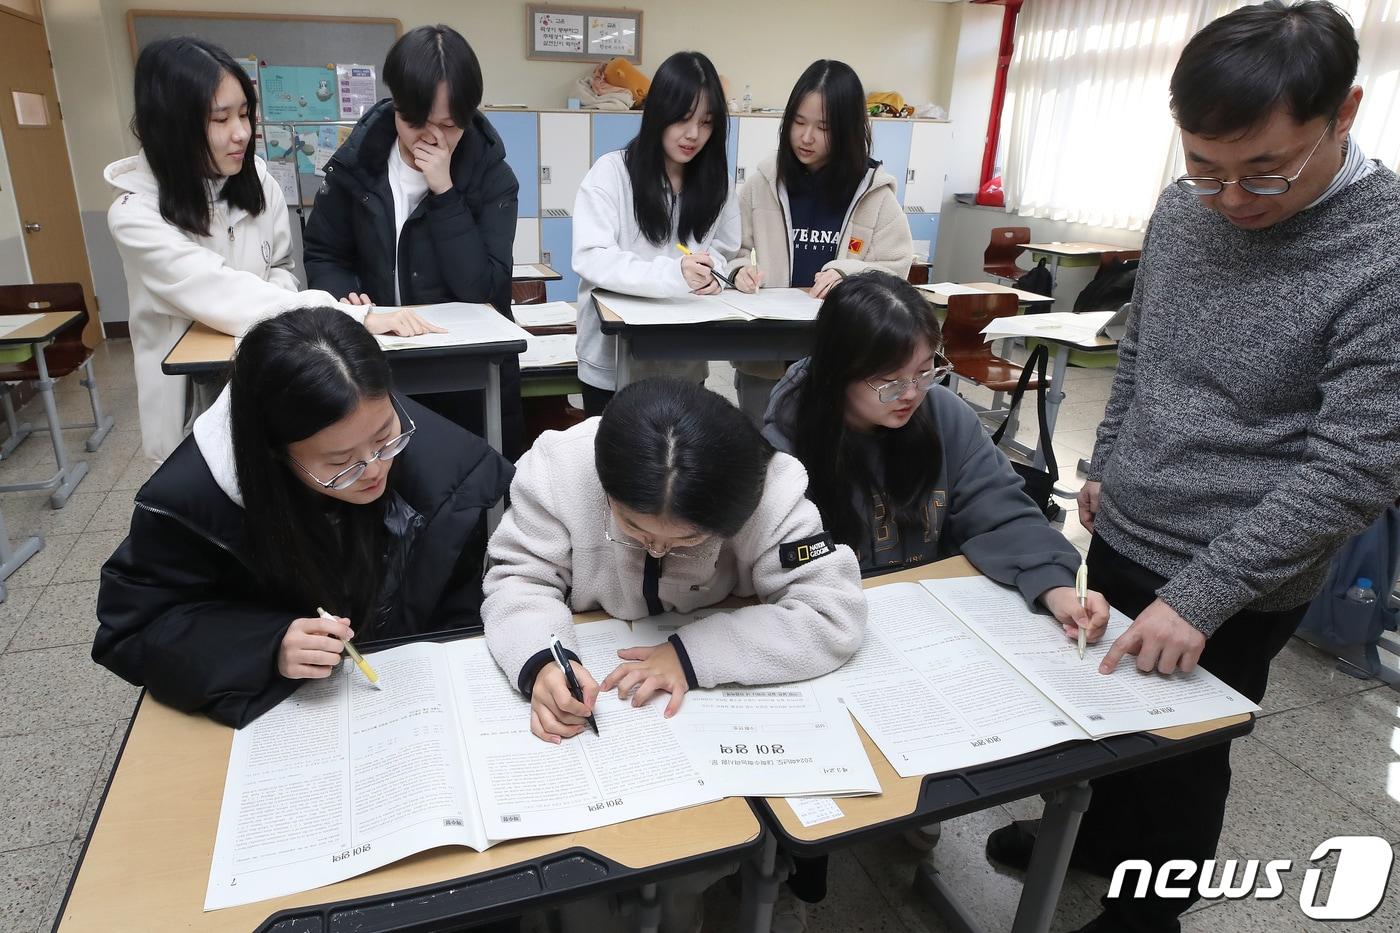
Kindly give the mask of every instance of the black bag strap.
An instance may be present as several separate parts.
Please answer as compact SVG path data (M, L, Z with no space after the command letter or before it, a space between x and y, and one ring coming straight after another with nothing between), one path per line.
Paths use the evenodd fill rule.
M1039 426L1039 446L1043 454L1048 472L1053 483L1059 481L1058 466L1047 425L1046 408L1048 345L1040 344L1032 352L1022 370L1018 383L1010 397L1006 417L990 438L994 445L999 446L1014 413L1021 402L1034 370L1038 380L1038 387L1036 391L1037 411Z

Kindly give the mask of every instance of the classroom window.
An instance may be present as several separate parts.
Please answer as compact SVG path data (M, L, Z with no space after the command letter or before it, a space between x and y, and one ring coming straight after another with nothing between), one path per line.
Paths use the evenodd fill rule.
M49 118L46 100L43 94L19 91L11 91L17 125L24 127L45 127L49 125Z
M1169 111L1169 79L1183 47L1193 34L1212 20L1246 4L1244 0L1192 0L1167 4L1156 0L1132 0L1106 5L1098 0L1066 0L1062 2L1027 2L1017 20L994 164L1001 173L1008 207L1023 216L1142 231L1162 189L1184 170L1179 137ZM1400 159L1400 3L1395 0L1338 0L1358 28L1362 58L1358 81L1366 92L1354 134L1366 154L1394 166Z

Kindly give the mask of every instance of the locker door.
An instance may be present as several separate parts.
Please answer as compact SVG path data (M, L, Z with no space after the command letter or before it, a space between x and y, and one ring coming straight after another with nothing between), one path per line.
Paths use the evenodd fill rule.
M940 211L948 156L951 144L951 125L947 123L917 122L913 124L908 169L914 172L914 178L907 183L903 203L908 211L921 208L924 213L936 213Z
M578 188L591 163L591 116L586 113L541 113L539 117L541 217L562 217L571 216Z
M740 188L752 175L753 171L760 162L775 154L777 147L777 138L781 122L780 116L746 116L738 117L739 128L736 155L736 183Z
M891 119L872 119L872 156L882 162L884 170L893 176L897 184L896 196L901 204L905 204L906 173L909 165L912 125L909 121Z

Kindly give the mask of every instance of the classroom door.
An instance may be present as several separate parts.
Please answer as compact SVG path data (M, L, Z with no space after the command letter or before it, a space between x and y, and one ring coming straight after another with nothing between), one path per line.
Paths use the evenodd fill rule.
M19 213L31 277L38 283L75 281L82 285L90 317L84 332L84 342L93 347L101 340L101 330L48 47L43 22L0 8L0 127Z

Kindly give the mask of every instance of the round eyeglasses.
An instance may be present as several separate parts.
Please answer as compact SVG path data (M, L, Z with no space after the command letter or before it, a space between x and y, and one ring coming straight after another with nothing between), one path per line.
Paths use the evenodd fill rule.
M405 449L416 429L416 425L406 411L401 408L391 396L395 409L409 424L408 430L391 439L371 454L367 460L361 460L350 465L336 474L328 481L321 480L297 460L289 456L288 459L321 487L337 491L345 490L359 481L371 463L379 460L390 461Z
M1323 133L1298 169L1292 176L1274 175L1247 175L1230 181L1210 176L1183 175L1174 181L1181 190L1197 196L1212 196L1220 194L1226 186L1238 184L1243 190L1255 195L1272 196L1282 195L1291 189L1291 184L1298 179L1333 126L1330 120Z
M885 404L893 404L899 401L909 387L913 386L921 393L928 391L934 384L953 372L954 366L942 356L937 356L937 366L919 373L911 379L897 380L877 385L866 380L866 384L876 393L879 401Z

